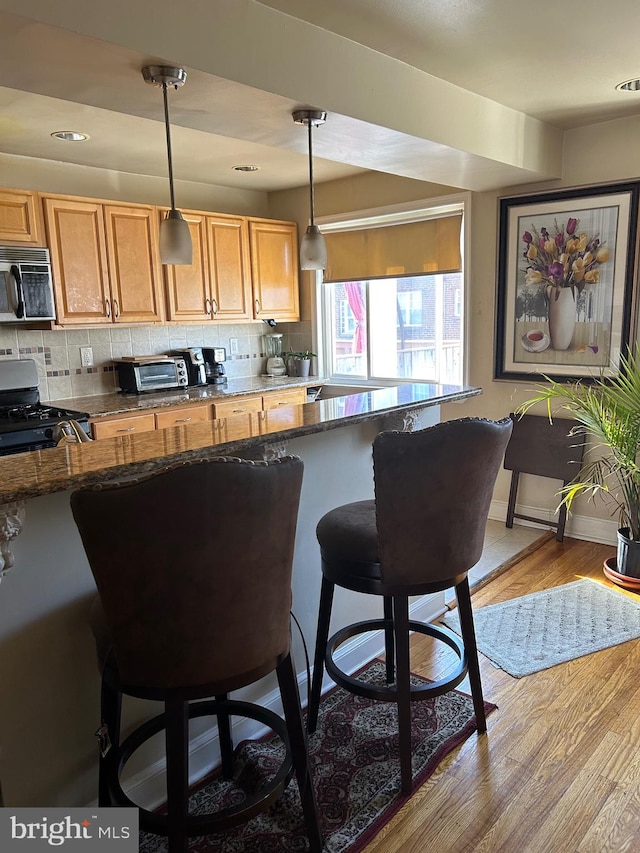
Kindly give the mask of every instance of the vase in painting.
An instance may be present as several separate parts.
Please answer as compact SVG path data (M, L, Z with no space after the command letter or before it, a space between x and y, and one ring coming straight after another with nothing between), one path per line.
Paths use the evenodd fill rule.
M569 348L573 337L576 318L576 303L574 289L570 287L551 289L549 296L549 332L552 348L556 350L565 350Z

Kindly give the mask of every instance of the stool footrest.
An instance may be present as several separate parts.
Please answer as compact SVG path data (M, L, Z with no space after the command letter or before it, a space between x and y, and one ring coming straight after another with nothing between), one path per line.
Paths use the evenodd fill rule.
M343 671L334 660L335 651L347 640L360 634L387 628L391 624L385 619L376 619L352 624L336 632L328 641L326 649L325 665L327 672L336 683L353 694L376 700L398 702L398 693L396 684L378 685L367 684ZM452 672L445 678L422 685L410 685L410 701L418 701L441 695L451 690L463 681L467 673L467 656L462 640L446 628L427 623L409 620L409 630L429 636L449 646L457 656L457 664Z
M252 703L227 700L209 700L189 703L188 713L189 719L205 716L216 716L221 713L253 719L269 727L285 744L285 753L282 763L271 780L253 795L249 795L239 803L212 813L200 815L188 815L186 819L186 834L190 836L203 835L227 829L245 822L268 807L280 797L293 775L293 757L285 720L270 710ZM117 761L112 762L108 785L113 799L118 804L138 808L140 816L140 829L165 836L168 832L167 815L145 809L130 799L124 791L120 782L120 775L126 763L137 750L150 738L166 728L166 714L162 713L149 720L130 733L117 750Z

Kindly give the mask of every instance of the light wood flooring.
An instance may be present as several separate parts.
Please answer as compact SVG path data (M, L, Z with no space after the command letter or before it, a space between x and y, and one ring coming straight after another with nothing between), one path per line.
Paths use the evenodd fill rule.
M591 853L640 851L640 639L595 653L520 679L513 678L480 656L485 698L499 707L488 716L488 734L474 734L442 762L431 778L417 790L401 811L365 849L365 853L552 853ZM602 572L603 560L614 553L613 547L565 538L564 544L551 540L472 594L475 608L590 576L609 585ZM412 639L412 670L433 677L441 663L426 637L416 636ZM469 691L465 681L460 688Z

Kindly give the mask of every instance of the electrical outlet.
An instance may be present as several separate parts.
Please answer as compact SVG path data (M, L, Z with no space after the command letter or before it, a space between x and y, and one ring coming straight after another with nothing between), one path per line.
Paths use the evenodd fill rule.
M88 346L80 347L81 366L86 367L92 367L94 363L93 358L93 352L92 347Z
M230 354L233 355L238 354L238 339L236 338L231 338L229 339L230 349Z

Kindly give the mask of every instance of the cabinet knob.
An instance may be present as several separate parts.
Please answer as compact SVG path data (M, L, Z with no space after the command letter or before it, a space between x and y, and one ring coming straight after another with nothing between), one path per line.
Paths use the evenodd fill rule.
M118 319L120 315L119 302L115 299L113 300L114 312L114 319Z
M213 308L213 313L215 317L219 311L217 301L215 298L212 300Z
M105 299L105 307L106 315L109 319L111 316L111 304L109 299Z
M181 423L187 423L191 421L193 419L190 417L186 417L184 418L177 418L175 421L176 424Z
M256 297L255 302L255 309L256 315L260 314L261 308L260 301Z

